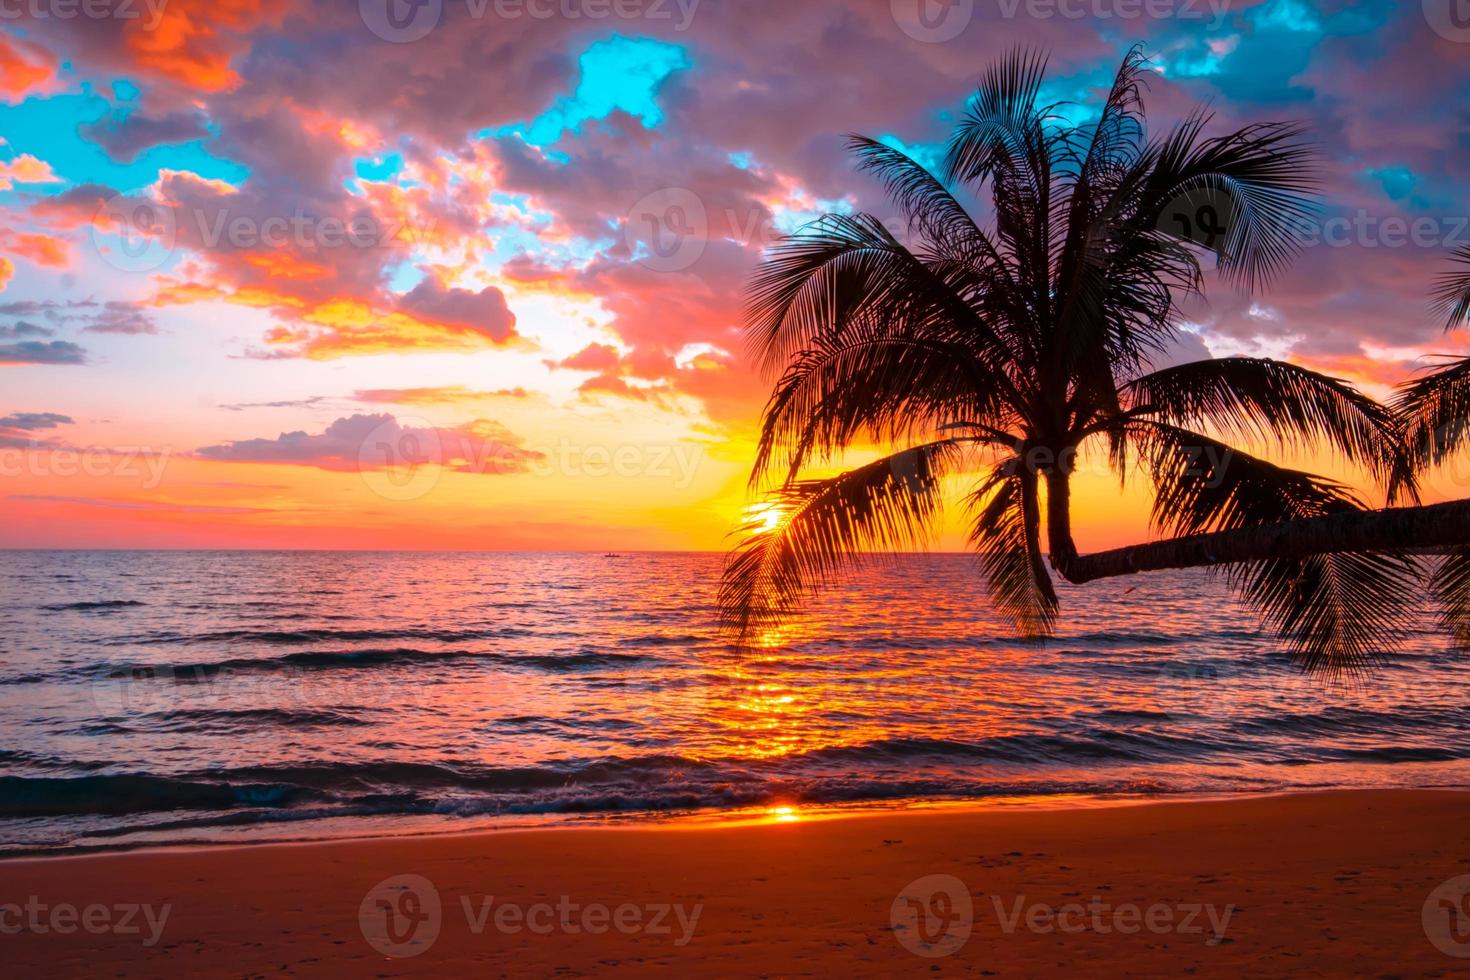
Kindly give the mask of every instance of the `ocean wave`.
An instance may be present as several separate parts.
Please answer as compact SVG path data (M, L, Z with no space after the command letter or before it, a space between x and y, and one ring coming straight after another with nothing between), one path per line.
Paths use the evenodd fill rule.
M98 611L145 606L144 602L132 600L99 600L41 606L44 611L52 612L75 611Z
M335 670L398 666L426 666L476 663L488 663L508 668L527 667L553 672L570 672L648 664L658 659L650 656L607 652L583 652L571 654L524 655L490 651L446 650L425 650L414 648L385 648L335 651L301 651L270 657L239 657L213 661L160 664L130 663L83 669L75 673L100 679L172 681L182 683L210 681L227 674L318 669Z
M257 643L267 645L304 645L333 642L368 642L401 640L442 642L449 643L534 636L533 631L517 627L500 626L486 629L460 630L424 628L263 630L237 629L197 633L162 632L113 638L106 645L135 645L139 646L220 643Z
M238 709L211 708L207 709L182 709L147 713L129 720L128 731L215 733L227 733L275 728L294 730L335 727L353 727L371 725L372 721L363 710L331 709L242 708Z
M1345 760L1387 762L1395 763L1449 761L1470 758L1470 745L1459 747L1443 747L1400 745L1385 745L1368 747L1333 749L1327 750L1324 754Z
M403 763L245 767L162 776L131 773L66 777L0 777L0 818L162 815L193 811L202 815L127 825L129 831L372 815L442 814L447 816L689 810L774 804L822 804L899 799L1048 795L1119 790L1118 780L975 780L939 770L897 778L853 772L823 779L771 769L759 771L670 756L635 759L598 760L541 767L498 767Z
M506 657L505 662L516 665L527 665L554 672L573 672L608 667L615 668L658 663L660 658L645 655L585 650L576 654L550 655L515 655Z
M855 745L817 749L801 757L805 761L826 761L860 765L878 762L911 762L917 760L985 761L1020 764L1079 764L1105 762L1143 762L1185 758L1223 750L1227 747L1201 740L1150 732L1104 730L1087 734L1029 733L1001 735L975 741L963 741L928 738L891 738Z
M240 806L284 806L301 798L305 791L299 786L276 784L236 784L195 781L187 779L138 774L61 777L0 776L0 817L25 817L94 814L120 815L186 809L227 809Z
M708 635L699 635L687 634L661 634L627 637L617 641L620 646L643 647L677 646L684 647L696 646L713 642L715 637Z

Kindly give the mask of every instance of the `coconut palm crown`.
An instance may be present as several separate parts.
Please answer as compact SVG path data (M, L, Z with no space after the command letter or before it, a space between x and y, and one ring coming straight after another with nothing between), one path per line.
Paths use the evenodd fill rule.
M1413 494L1392 412L1341 380L1270 358L1229 357L1160 367L1179 336L1179 303L1203 291L1206 254L1216 254L1218 276L1248 291L1267 285L1294 257L1300 224L1314 209L1313 153L1296 125L1267 122L1208 137L1209 114L1198 110L1159 138L1146 132L1142 93L1151 68L1137 49L1126 55L1098 116L1077 125L1044 100L1045 58L1017 51L987 71L948 144L939 176L882 141L849 136L859 169L880 179L904 220L897 232L870 214L828 214L775 247L752 279L747 330L753 353L777 382L764 412L752 484L770 493L778 520L752 521L727 561L721 592L722 622L740 640L791 615L808 594L865 552L915 549L928 541L943 505L945 477L980 474L963 499L989 596L1024 636L1045 637L1059 610L1051 570L1065 578L1079 557L1071 535L1070 482L1079 454L1095 453L1126 479L1144 477L1152 484L1154 526L1168 536L1245 528L1365 507L1346 486L1247 454L1234 440L1297 449L1328 447L1393 492ZM1308 668L1351 669L1363 665L1401 633L1419 582L1410 557L1379 551L1231 564L1228 579ZM869 442L892 447L890 455L832 477L813 479L805 471ZM1170 225L1182 204L1211 203L1218 242ZM986 205L973 216L956 195L966 192Z

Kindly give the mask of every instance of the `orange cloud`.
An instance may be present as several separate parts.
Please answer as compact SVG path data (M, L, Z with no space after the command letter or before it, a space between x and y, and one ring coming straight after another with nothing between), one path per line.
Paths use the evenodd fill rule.
M17 183L31 184L42 183L57 183L61 180L53 171L50 164L30 154L22 154L10 161L0 161L0 190L10 190Z
M251 254L244 257L243 261L250 266L275 278L294 280L316 280L329 278L334 270L325 265L308 261L288 252L278 251Z
M274 356L327 360L347 356L419 350L424 351L471 350L525 343L514 331L513 317L504 333L492 334L471 323L383 309L375 303L341 295L320 302L262 287L246 287L232 291L214 284L171 280L160 277L160 287L145 305L156 307L215 300L242 306L274 310L293 323L279 325L264 334L265 343L279 350Z
M460 385L399 389L384 389L358 390L353 397L358 401L372 403L411 405L446 405L500 398L524 399L529 397L527 390L521 387L491 391L473 390Z
M13 254L44 267L64 269L70 265L71 244L66 240L39 233L15 233L0 228L0 246Z
M261 24L278 23L286 8L285 0L213 0L197 3L184 3L175 1L164 6L156 24L146 20L130 22L125 44L140 67L204 91L218 91L232 88L241 80L232 66L233 58L248 47L248 33Z
M46 83L54 78L59 62L57 56L36 44L18 39L0 37L0 98L12 102L18 102L46 87Z
M343 356L411 350L472 350L491 345L496 342L480 330L462 323L426 320L400 312L384 312L362 301L349 298L339 298L315 305L298 315L304 323L321 328L292 331L293 336L284 342L300 345L297 353L314 360L324 360Z
M14 267L12 262L4 257L0 257L0 292L4 291L14 274Z

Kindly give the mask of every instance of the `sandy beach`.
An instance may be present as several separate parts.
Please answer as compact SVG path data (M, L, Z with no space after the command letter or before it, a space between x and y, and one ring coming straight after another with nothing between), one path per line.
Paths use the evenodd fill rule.
M18 974L51 976L428 974L545 976L660 972L768 976L908 973L1038 975L1069 968L1140 975L1442 975L1464 968L1470 935L1453 930L1464 899L1447 880L1470 873L1470 794L1427 791L1361 791L1065 810L974 808L885 813L827 819L784 818L757 825L513 831L304 844L169 849L5 862L0 917L6 960Z

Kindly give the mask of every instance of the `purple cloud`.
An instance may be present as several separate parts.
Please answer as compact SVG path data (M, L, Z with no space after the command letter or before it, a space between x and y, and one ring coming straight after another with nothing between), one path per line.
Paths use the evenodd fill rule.
M10 344L0 344L0 365L17 365L21 364L44 365L78 365L86 363L86 353L83 348L71 342L57 341L45 342L29 341Z
M507 306L504 295L498 288L488 287L478 292L460 288L445 288L432 277L427 277L401 299L398 305L401 311L430 322L479 332L497 342L504 342L515 333L516 318Z

